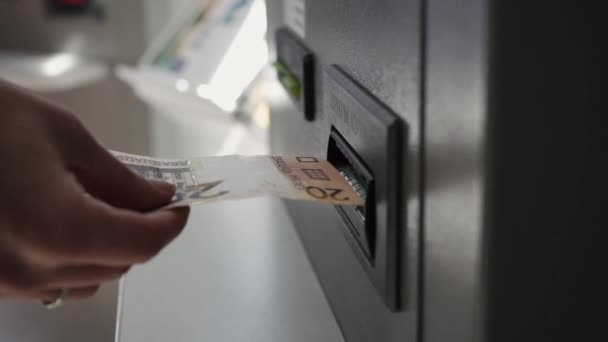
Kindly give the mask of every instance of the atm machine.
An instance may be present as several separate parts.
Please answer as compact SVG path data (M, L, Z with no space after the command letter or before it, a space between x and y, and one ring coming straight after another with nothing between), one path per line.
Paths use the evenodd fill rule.
M599 227L599 214L592 200L599 177L592 168L599 134L593 123L596 84L592 79L591 56L597 48L590 6L572 2L484 0L447 1L395 0L268 0L269 36L275 62L276 76L285 91L272 102L271 151L276 154L307 154L329 159L366 199L364 207L328 207L302 202L287 202L287 207L346 342L381 341L602 341L598 326L602 316L592 315L592 308L600 308L601 296L592 279L606 266L592 266L599 248L590 240Z

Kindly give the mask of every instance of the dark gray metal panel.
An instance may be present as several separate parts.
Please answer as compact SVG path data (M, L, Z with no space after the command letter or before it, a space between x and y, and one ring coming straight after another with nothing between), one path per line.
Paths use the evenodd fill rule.
M481 241L484 200L484 154L486 113L486 62L487 0L444 1L428 0L427 5L426 95L425 178L424 282L423 341L482 341L480 333L482 313Z
M605 187L599 187L605 177L597 172L606 144L599 141L607 135L598 117L605 116L605 106L599 103L604 97L605 82L596 76L599 65L593 63L605 40L597 2L493 0L491 11L488 99L488 183L485 219L484 254L487 304L485 309L487 340L493 342L526 341L608 341L605 325L606 287L600 280L605 272L605 239L599 239L599 234L607 225L598 219L604 214Z
M597 282L600 256L593 254L602 248L594 237L600 229L598 203L592 199L600 176L593 173L598 153L594 149L600 135L597 121L599 80L593 80L592 56L599 51L597 29L592 27L594 9L583 4L550 1L470 0L456 3L430 0L428 4L426 83L426 132L424 274L424 341L606 341L603 316L596 313L606 305Z
M335 62L408 121L413 129L407 171L415 171L420 139L424 142L424 231L418 224L418 190L410 198L407 236L403 287L407 290L406 312L395 315L385 313L336 229L332 209L306 203L291 203L289 208L347 341L414 341L416 336L416 315L419 315L419 341L606 341L598 309L603 305L595 277L606 265L598 265L599 239L592 238L599 229L599 205L592 200L599 178L593 168L600 134L597 114L599 80L592 81L592 56L602 47L592 22L593 7L544 1L470 0L455 2L428 0L421 12L408 7L404 1L398 9L392 1L311 1L308 5L308 35L306 41L317 54L322 67ZM322 115L318 123L306 124L299 113L284 108L273 113L272 144L277 153L306 152L323 155L327 126ZM422 241L420 290L416 290L416 259L418 236ZM421 18L425 21L422 33L410 23ZM417 100L419 80L422 84L423 106ZM422 34L423 51L417 51L418 33ZM423 130L417 114L419 110L425 115ZM386 44L386 36L393 36L393 44ZM321 101L323 85L317 87Z
M325 157L330 130L330 126L322 110L324 89L323 68L335 63L370 92L408 122L410 129L409 151L403 151L407 164L409 198L403 209L404 219L407 215L407 226L402 227L401 286L404 307L401 312L392 313L377 293L348 243L342 231L342 222L334 208L307 203L289 203L289 208L302 240L332 308L347 341L415 341L417 332L417 279L419 212L418 164L420 131L419 109L420 29L420 2L397 0L358 0L342 1L308 0L306 4L306 34L305 43L317 56L316 82L317 108L318 119L311 123L304 121L303 114L286 106L274 106L271 127L271 142L273 153L305 153ZM269 1L269 13L277 13L281 1ZM285 99L276 102L285 104Z

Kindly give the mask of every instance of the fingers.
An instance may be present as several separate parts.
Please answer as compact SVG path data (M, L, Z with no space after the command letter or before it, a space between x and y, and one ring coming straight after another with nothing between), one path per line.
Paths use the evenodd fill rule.
M95 264L109 266L124 266L146 261L154 256L183 230L189 214L189 208L182 208L143 213L114 208L91 197L83 198L81 205L74 211L72 219L67 228L69 233L64 234L62 240L55 240L54 250L51 255L45 256L53 258L58 262L85 264Z
M99 232L104 228L106 234L99 234L91 235L89 249L73 256L78 260L85 263L97 263L112 266L128 265L147 261L156 255L177 236L181 233L187 221L189 213L189 207L170 210L157 211L145 214L141 214L125 211L115 211L100 219L100 225L91 228L94 232Z
M27 221L23 224L27 229L20 229L13 242L14 250L31 263L50 266L78 264L83 265L92 264L104 266L126 266L147 261L154 256L183 230L189 214L189 208L181 208L169 210L162 210L146 213L112 207L106 203L84 193L73 178L52 184L50 191L59 195L52 200L52 205L40 207L32 222Z
M165 182L159 181L150 182L132 171L103 148L95 148L92 155L82 155L78 164L73 165L72 170L87 192L93 196L115 207L142 211L146 211L158 208L169 202L175 191L175 187Z

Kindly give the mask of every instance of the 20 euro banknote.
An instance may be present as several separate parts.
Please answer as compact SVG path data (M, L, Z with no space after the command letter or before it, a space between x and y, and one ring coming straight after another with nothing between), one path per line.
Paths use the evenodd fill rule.
M124 163L135 172L148 179L164 180L175 185L178 190L166 208L185 206L192 204L234 199L241 199L268 195L297 200L305 200L338 205L363 205L363 200L358 194L352 184L329 162L315 157L249 156L218 156L189 159L160 159L112 151L115 157Z

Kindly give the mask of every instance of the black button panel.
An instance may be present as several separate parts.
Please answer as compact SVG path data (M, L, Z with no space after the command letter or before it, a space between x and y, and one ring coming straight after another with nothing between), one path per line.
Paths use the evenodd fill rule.
M277 60L274 65L277 71L277 75L279 80L297 106L304 115L306 120L311 121L315 120L314 63L314 56L310 50L287 28L280 28L276 33L276 37Z

